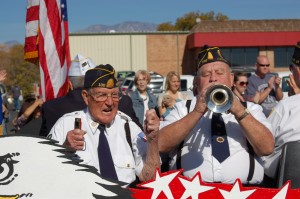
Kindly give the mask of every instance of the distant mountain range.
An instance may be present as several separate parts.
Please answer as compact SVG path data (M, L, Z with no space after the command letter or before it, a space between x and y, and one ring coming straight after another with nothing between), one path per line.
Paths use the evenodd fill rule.
M107 32L143 32L156 31L157 25L158 24L141 22L133 21L127 21L122 23L121 23L109 26L110 25L102 25L100 24L96 25L92 25L84 29L76 31L76 32L83 33L88 33Z
M121 23L113 25L102 25L100 24L92 25L88 27L74 32L79 33L92 33L111 32L147 32L156 31L157 25L158 24L144 22L130 21L126 21ZM0 43L0 47L2 46L1 50L5 49L8 49L13 46L17 44L21 44L17 41L13 40L12 41L8 41L4 43Z
M10 41L8 41L4 43L0 43L0 50L3 51L8 51L12 46L20 44L18 41L14 40Z
M18 41L14 40L10 41L8 41L3 44L9 47L11 47L15 45L20 44Z

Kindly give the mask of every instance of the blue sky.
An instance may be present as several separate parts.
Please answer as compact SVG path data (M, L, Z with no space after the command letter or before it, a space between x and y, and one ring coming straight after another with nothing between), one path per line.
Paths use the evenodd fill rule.
M134 21L156 23L170 22L174 23L178 17L180 17L189 12L195 11L206 12L213 11L216 13L220 12L233 20L242 19L300 19L300 0L204 0L117 0L68 0L69 32L74 32L92 25L98 24L111 25L117 24L126 21ZM24 43L25 32L26 0L2 0L0 8L0 43L15 40L21 43Z

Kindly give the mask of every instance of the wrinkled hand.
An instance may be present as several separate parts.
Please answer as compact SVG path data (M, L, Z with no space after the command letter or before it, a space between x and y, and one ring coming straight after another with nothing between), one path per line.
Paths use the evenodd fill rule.
M205 101L205 97L207 90L211 85L209 85L203 89L196 97L197 98L194 110L195 111L203 115L204 115L204 113L208 110L207 105Z
M245 109L238 97L235 97L234 95L231 108L230 107L229 112L236 116L240 111L240 110L244 110Z
M280 85L281 81L281 77L277 76L275 79L275 84Z
M275 82L275 76L272 76L268 81L268 86L271 90L272 89Z
M75 150L82 150L84 146L84 136L86 132L82 130L78 129L76 129L69 131L67 134L66 141L64 142L64 146L68 147Z
M195 111L202 114L203 116L207 110L208 110L207 105L205 102L205 96L201 95L197 95L196 97L197 97L196 103L194 108L194 112Z
M289 96L295 95L300 93L300 89L297 85L294 78L293 74L290 74L289 77L291 78L286 80L286 81L289 86L290 89L288 95Z
M275 87L278 88L280 86L281 82L281 78L278 76L276 77L274 83L275 81Z
M157 135L159 128L160 124L160 120L157 115L154 109L151 109L146 111L144 123L144 130L145 134L147 137L147 139L152 139L157 136Z

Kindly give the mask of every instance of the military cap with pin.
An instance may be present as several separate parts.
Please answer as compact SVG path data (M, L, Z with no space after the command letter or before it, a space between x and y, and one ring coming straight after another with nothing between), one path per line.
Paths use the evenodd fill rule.
M84 87L87 88L95 87L108 88L113 88L117 87L117 80L115 75L115 70L111 65L107 64L105 65L100 65L94 68L87 71L85 75L84 83Z
M292 58L292 63L297 66L300 66L300 40L295 47L294 52Z
M219 47L211 47L207 45L206 44L200 52L199 51L198 58L199 62L198 63L198 68L199 68L205 64L214 62L218 61L223 62L229 65L229 66L231 65L229 61L224 58Z

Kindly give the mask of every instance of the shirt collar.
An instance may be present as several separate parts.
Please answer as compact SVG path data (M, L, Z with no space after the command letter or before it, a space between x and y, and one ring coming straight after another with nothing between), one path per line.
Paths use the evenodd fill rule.
M86 109L84 109L85 114L86 112L86 117L88 124L91 129L94 135L94 132L95 134L97 127L98 129L99 124L98 122L94 120L89 111L87 107ZM109 124L106 125L106 128L110 128L113 123L114 123L115 119L113 119L113 121Z

